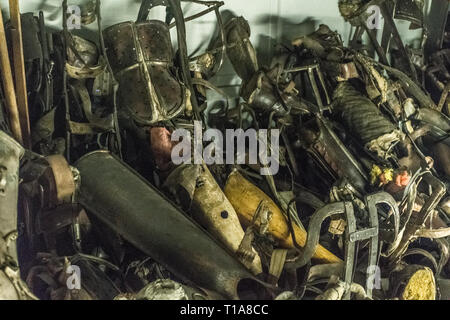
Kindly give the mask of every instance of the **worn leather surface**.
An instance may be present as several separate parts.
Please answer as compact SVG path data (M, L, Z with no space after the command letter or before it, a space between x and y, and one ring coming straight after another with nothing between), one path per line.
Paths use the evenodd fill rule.
M141 23L123 22L112 26L104 30L106 53L117 81L119 82L118 99L119 108L126 108L136 122L143 124L151 124L159 121L168 120L176 116L185 108L186 90L183 84L178 80L173 71L173 51L168 26L160 20L150 20Z

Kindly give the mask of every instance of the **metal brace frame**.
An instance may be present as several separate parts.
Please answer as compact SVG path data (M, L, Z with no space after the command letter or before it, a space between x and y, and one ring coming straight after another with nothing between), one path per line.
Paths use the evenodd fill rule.
M118 83L114 76L106 54L104 41L102 31L101 0L95 0L95 11L97 22L97 26L99 33L99 50L101 55L105 60L106 64L106 68L109 72L113 83L113 111L112 115L114 128L110 131L115 137L115 150L121 159L122 155L121 139L117 113L117 95ZM72 129L78 124L72 121L71 122L70 111L70 106L68 92L68 73L64 67L63 80L63 92L65 109L66 131L66 144L65 157L69 163L71 160L71 153ZM67 25L67 11L68 5L67 0L63 0L62 4L63 12L63 47L64 53L63 55L65 62L67 58L67 48L70 47L68 39L70 35ZM79 60L83 61L76 49L72 48L72 50ZM85 125L76 127L80 129L81 127L90 130L90 127Z
M376 206L379 204L383 204L387 205L392 209L393 219L394 238L392 242L398 241L397 240L400 224L400 213L396 202L394 198L389 193L385 192L378 192L373 194L365 196L365 202L369 212L369 216L371 223L372 228L367 230L371 230L376 224L377 235L373 235L370 243L369 258L369 262L368 266L374 266L378 264L378 246L379 234L378 211ZM374 274L377 270L374 268L367 268L367 279L373 279ZM372 294L373 287L366 283L366 290L367 296L371 298Z
M184 18L185 23L199 18L214 11L216 18L222 44L220 48L216 48L220 54L219 62L215 66L214 70L210 71L207 77L208 79L214 76L222 68L224 61L227 47L226 38L224 31L224 26L221 14L220 14L219 10L225 3L221 1L186 0L179 0L182 2L194 3L200 5L206 6L207 8L195 14ZM160 6L170 7L170 3L166 0L143 0L140 7L136 23L145 21L148 17L150 11L153 7ZM189 57L189 62L196 61L200 57L208 53L213 53L214 50L209 50L193 57ZM176 27L176 22L166 21L170 29ZM168 18L171 18L170 14Z
M308 75L308 78L310 82L316 99L317 105L319 108L321 114L325 108L331 104L331 100L326 87L324 78L318 63L310 65L297 67L290 69L283 70L284 73L289 73L302 72L306 71ZM325 106L322 100L317 82L315 76L317 75L318 78L326 99L326 104Z
M382 204L389 206L392 211L393 217L393 231L394 235L393 239L388 242L396 243L398 237L400 226L400 214L398 206L396 200L392 196L392 195L386 192L382 191L366 196L366 205L370 213L375 212L373 213L377 214L377 205Z
M427 170L423 175L423 179L431 189L432 193L423 205L420 211L412 217L411 215L409 219L402 227L402 237L391 251L388 258L390 266L393 267L402 257L408 248L409 244L417 237L417 232L429 217L442 198L446 193L446 185Z
M394 19L392 15L393 9L388 5L386 0L372 0L361 8L356 16L350 19L351 24L357 27L357 31L349 43L354 44L362 37L364 30L368 35L373 46L381 62L386 65L390 65L387 56L387 52L389 44L389 40L392 36L402 54L409 68L409 71L413 80L417 82L417 72L407 52L394 21ZM385 23L383 34L383 40L382 45L378 42L375 31L370 29L367 25L367 20L369 16L368 8L373 5L378 6L381 10Z
M376 265L378 254L378 216L376 210L371 210L370 215L370 227L366 229L357 230L356 219L354 215L353 203L347 202L337 202L328 204L315 212L310 220L308 231L306 244L304 248L303 254L293 261L286 264L286 267L296 269L304 266L310 261L313 256L319 241L320 232L321 226L325 219L333 215L345 213L347 220L347 226L345 254L345 260L346 262L344 274L345 283L350 287L353 279L355 256L356 242L372 238L369 250L369 265ZM343 298L345 300L350 300L350 290L347 290ZM369 201L372 205L378 197L371 197ZM367 296L371 297L371 289Z

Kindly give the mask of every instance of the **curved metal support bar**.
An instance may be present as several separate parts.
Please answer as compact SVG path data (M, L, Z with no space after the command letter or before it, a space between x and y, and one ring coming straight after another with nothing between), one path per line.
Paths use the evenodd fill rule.
M309 225L307 236L306 244L304 248L303 254L293 261L285 264L287 268L297 269L303 267L310 261L314 254L319 241L320 232L321 226L324 220L329 217L333 215L345 213L347 208L353 211L351 203L347 202L338 202L334 203L328 204L323 207L315 212L312 216Z
M393 197L389 193L385 192L380 192L366 196L366 204L368 208L371 218L374 219L378 217L376 205L381 204L385 204L389 206L392 210L393 215L394 229L395 236L392 243L396 243L399 232L400 224L400 214L397 203Z

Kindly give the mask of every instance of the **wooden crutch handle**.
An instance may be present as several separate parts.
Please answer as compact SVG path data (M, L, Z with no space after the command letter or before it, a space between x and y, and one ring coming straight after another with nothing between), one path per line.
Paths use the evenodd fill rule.
M11 35L13 50L13 61L15 77L15 81L16 95L19 112L19 116L22 132L23 143L26 148L31 148L31 141L30 126L28 104L28 98L26 81L24 57L22 35L21 18L19 6L19 0L9 0L10 17L11 25Z
M6 101L8 114L10 119L10 125L13 136L19 143L23 144L21 128L19 117L19 112L16 97L12 75L10 62L7 45L5 32L2 14L0 9L0 66L4 93Z

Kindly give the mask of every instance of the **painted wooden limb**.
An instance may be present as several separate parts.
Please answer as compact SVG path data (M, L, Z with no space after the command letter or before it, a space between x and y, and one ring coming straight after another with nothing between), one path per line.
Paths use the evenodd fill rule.
M197 181L193 199L192 208L193 217L211 233L215 236L230 249L236 254L244 237L244 232L234 208L221 189L210 172L206 165L202 165L202 171ZM249 246L248 254L253 256L247 260L243 257L239 257L241 262L249 268L254 274L258 274L262 272L261 260L257 253Z

